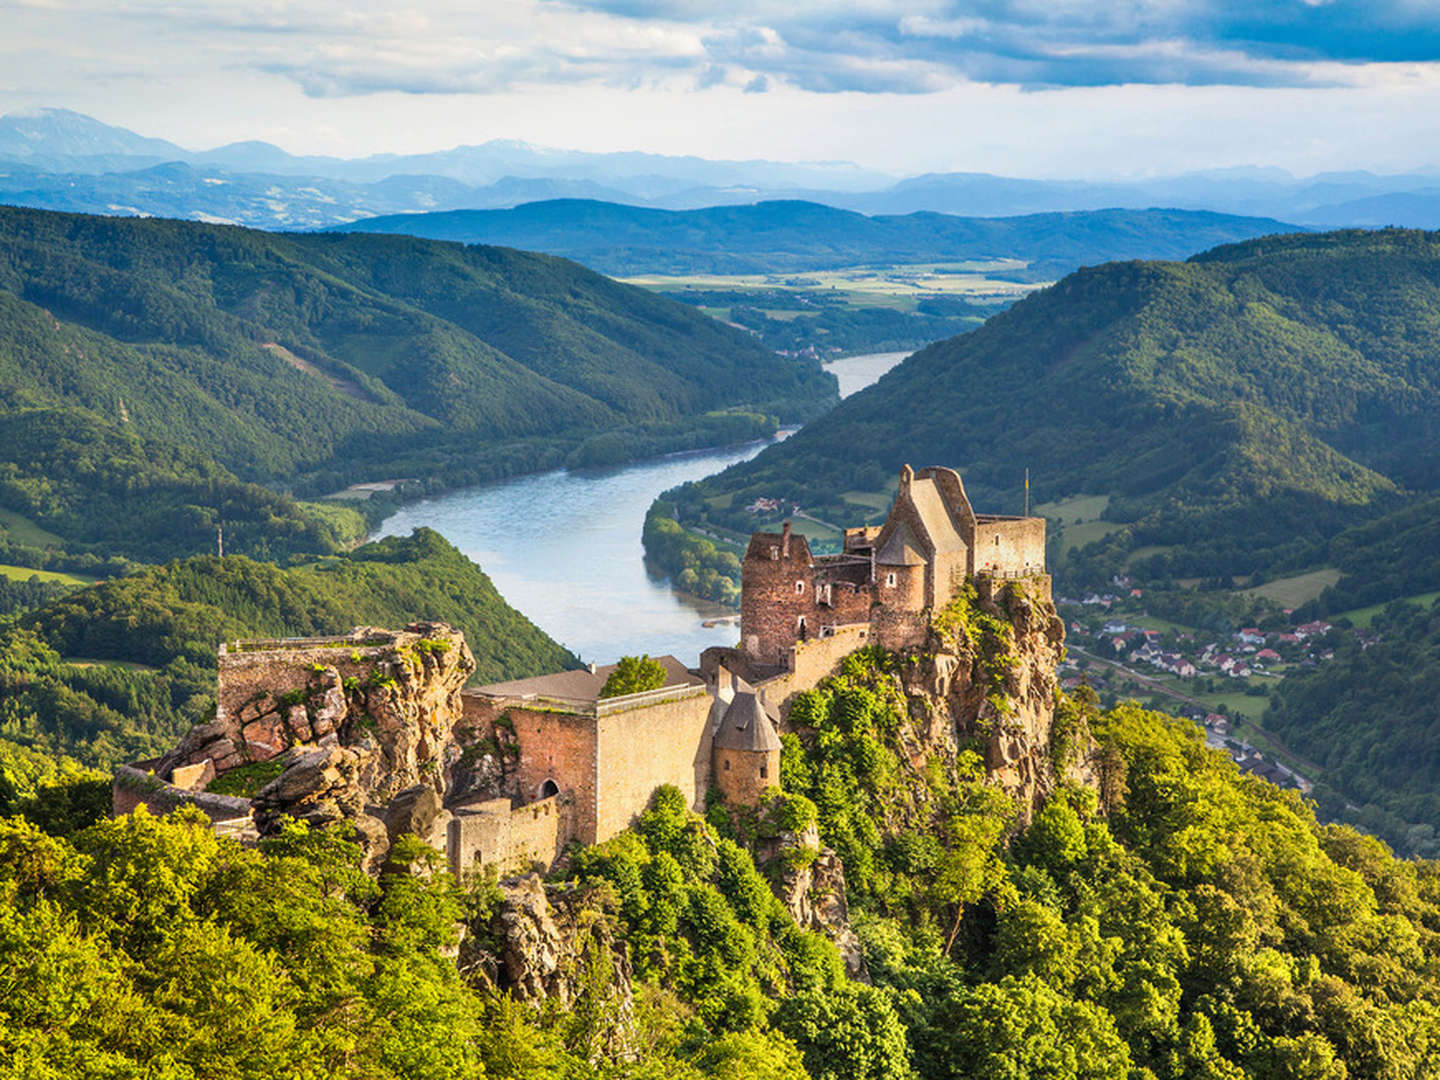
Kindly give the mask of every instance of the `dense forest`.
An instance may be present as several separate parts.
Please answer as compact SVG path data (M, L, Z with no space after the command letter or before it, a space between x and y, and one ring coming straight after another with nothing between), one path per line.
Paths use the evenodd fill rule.
M1112 209L1004 217L960 217L932 212L871 216L804 201L774 201L674 211L579 199L555 199L498 210L458 210L382 216L330 227L329 231L398 234L472 243L499 244L566 256L608 274L754 274L791 273L860 265L1007 259L1042 265L1038 276L1019 271L1023 280L1048 280L1080 265L1135 258L1180 258L1215 245L1294 229L1275 219L1242 217L1205 211Z
M1137 548L1166 549L1155 576L1213 576L1310 565L1322 559L1334 535L1403 505L1403 492L1440 486L1433 441L1440 428L1440 372L1433 345L1440 337L1440 242L1434 234L1389 230L1274 237L1223 247L1183 263L1117 263L1077 272L993 317L979 330L928 347L788 440L704 483L668 495L684 524L707 524L747 535L758 519L742 509L759 496L797 503L815 517L843 524L879 515L872 501L847 502L846 493L882 493L902 463L946 463L960 468L979 509L1017 513L1027 467L1035 503L1080 494L1109 495L1105 518L1122 526L1105 540L1090 573L1103 581Z
M173 554L123 534L107 499L128 486L148 491L135 532L154 533L143 513L177 514L181 532L213 530L214 519L236 515L237 550L265 557L290 550L328 550L332 540L318 516L242 486L249 481L313 496L362 480L413 478L419 486L457 484L574 462L606 461L772 431L777 420L806 420L835 401L835 382L813 359L777 357L740 332L666 298L618 283L561 259L515 251L382 236L280 235L175 221L89 217L0 207L0 466L5 484L0 499L70 541L107 543L110 551L151 559ZM246 524L281 518L272 547L247 542ZM175 547L196 550L188 534Z
M1374 617L1367 640L1344 635L1333 661L1313 670L1290 673L1275 689L1263 722L1297 751L1322 766L1315 794L1323 811L1334 819L1355 821L1404 850L1440 854L1435 832L1440 819L1440 609L1395 601Z
M58 407L0 411L0 504L52 536L43 544L5 536L4 562L25 566L94 572L121 569L125 559L155 561L216 548L223 536L227 552L274 559L295 553L336 553L362 538L367 525L360 512L340 502L305 502L240 479L199 450L183 448L163 438L142 436L131 428L83 410Z
M1379 843L1340 826L1320 826L1300 798L1239 774L1223 756L1205 749L1189 725L1128 706L1104 714L1084 698L1061 703L1064 731L1093 731L1107 776L1100 789L1064 788L1029 823L963 759L954 773L930 772L919 798L896 801L896 785L915 782L899 763L904 719L886 657L872 650L806 697L801 737L786 740L783 795L765 808L761 829L818 827L823 843L870 848L868 867L857 866L850 907L871 982L848 981L834 945L796 925L753 860L744 819L717 812L698 819L675 790L662 788L633 830L574 856L559 878L576 927L575 1005L520 1004L492 982L499 891L485 879L454 883L434 852L404 841L378 881L358 872L359 849L337 831L289 829L248 851L185 814L159 821L144 814L89 825L83 770L59 766L40 776L24 757L0 757L0 810L35 812L49 832L19 816L0 823L0 1058L20 1075L64 1078L133 1075L266 1077L723 1078L727 1080L954 1080L983 1076L1063 1080L1420 1079L1440 1074L1440 874L1433 863L1396 861ZM920 819L891 813L897 804L926 809Z
M14 617L0 629L0 739L41 753L70 756L86 766L106 767L162 752L214 708L215 654L219 641L245 637L344 633L356 625L402 626L414 620L444 620L463 630L477 661L477 682L522 677L575 666L579 661L506 603L483 572L435 532L423 528L407 538L387 538L341 554L284 568L238 556L196 556L74 591Z

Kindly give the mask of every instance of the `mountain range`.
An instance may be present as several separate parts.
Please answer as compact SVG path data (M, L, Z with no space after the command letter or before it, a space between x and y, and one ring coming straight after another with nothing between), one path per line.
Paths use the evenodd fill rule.
M125 553L176 554L213 542L215 500L187 487L180 503L212 508L183 513L164 529L120 510L139 470L164 473L181 456L210 483L251 481L314 494L386 476L476 481L578 460L603 461L757 435L781 419L804 420L834 403L836 382L812 360L776 357L746 335L667 298L624 285L564 260L500 248L470 247L401 237L276 234L182 222L82 216L0 207L0 463L0 501L69 539L109 540Z
M1324 173L1302 179L1274 168L1219 169L1176 176L1117 181L1018 178L966 172L935 173L903 178L844 162L721 161L635 152L593 153L547 148L510 140L493 140L427 154L379 154L357 159L291 154L266 142L246 141L197 152L65 110L44 109L0 118L0 199L13 204L60 210L166 216L285 229L317 228L382 214L454 209L503 208L551 198L586 198L676 210L796 198L869 214L903 214L924 211L983 217L1098 209L1166 207L1265 217L1318 226L1440 225L1440 172L1383 175L1360 171Z
M386 216L333 227L329 231L393 233L473 243L501 244L566 256L609 274L686 273L743 274L780 273L873 264L1018 259L1030 264L1017 275L1025 280L1050 280L1080 265L1122 259L1183 257L1219 244L1295 228L1273 219L1246 218L1201 211L1117 210L1038 214L1012 218L967 218L927 212L896 216L871 216L804 201L779 201L672 212L589 200L553 200L502 210L465 210Z

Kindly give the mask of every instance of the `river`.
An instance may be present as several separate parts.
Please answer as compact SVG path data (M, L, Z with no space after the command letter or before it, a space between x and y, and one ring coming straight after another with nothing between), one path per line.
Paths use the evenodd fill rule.
M704 647L738 641L733 611L674 593L665 576L652 574L645 565L640 535L646 511L659 493L687 481L700 479L758 454L767 443L754 444L681 454L611 469L548 472L462 489L407 505L383 523L377 535L407 534L420 525L434 528L484 568L506 600L553 637L588 661L609 662L628 653L672 654L692 665ZM846 358L825 365L837 375L843 397L874 381L907 354L887 353Z

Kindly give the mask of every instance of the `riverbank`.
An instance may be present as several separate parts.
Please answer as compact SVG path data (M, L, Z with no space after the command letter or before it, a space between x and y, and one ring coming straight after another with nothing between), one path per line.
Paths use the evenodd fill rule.
M502 595L552 637L585 659L606 662L628 653L668 653L692 658L709 645L734 643L735 629L716 622L734 614L730 609L673 591L669 575L645 561L639 526L647 508L659 492L754 456L774 439L724 448L676 453L645 462L607 469L556 470L524 475L409 502L391 512L378 530L378 535L405 535L420 525L437 530L483 568Z
M646 556L670 575L677 589L698 595L734 610L739 606L740 580L740 561L748 536L722 536L710 530L701 530L685 525L678 508L677 489L672 488L660 494L645 512L643 540ZM889 352L840 358L825 363L826 370L836 375L842 400L875 382L909 355L905 352ZM806 515L797 508L792 516L812 522L837 535L841 530L837 527Z
M555 639L588 660L608 661L626 652L668 652L691 657L710 645L735 643L734 605L719 604L677 581L686 568L646 560L641 527L659 494L751 458L796 429L775 427L768 437L701 449L681 448L642 460L599 469L553 466L443 492L415 492L404 485L372 497L377 518L371 535L407 534L419 525L434 528L484 568L502 594ZM835 374L851 388L850 368L863 368L870 382L902 355L882 354L885 360L859 356ZM738 583L738 558L734 559L734 579Z

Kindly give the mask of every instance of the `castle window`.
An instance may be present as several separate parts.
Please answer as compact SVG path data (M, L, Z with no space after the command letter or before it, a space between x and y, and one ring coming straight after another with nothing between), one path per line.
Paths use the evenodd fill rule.
M764 779L768 777L768 765L762 764L760 767L760 778Z
M731 767L731 762L727 757L723 762L723 771L730 771Z
M796 581L795 587L796 595L803 594L805 590L805 586L803 581Z
M552 797L559 794L559 787L553 779L547 779L542 785L539 790L539 798L544 799Z
M889 587L894 587L897 583L897 577L896 573L892 572L887 574L886 581L886 585Z
M997 533L994 538L994 545L999 547L1000 541L1000 537Z
M779 560L779 546L771 546L769 550L771 560Z

